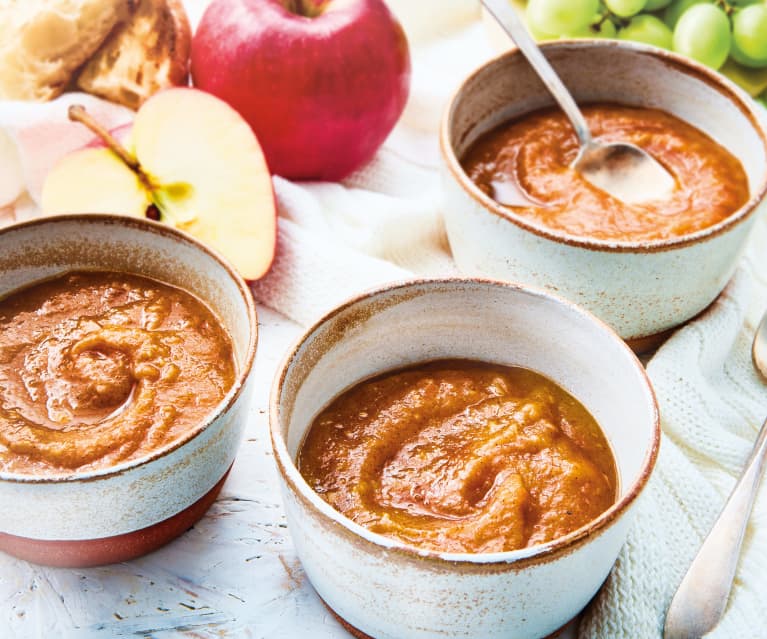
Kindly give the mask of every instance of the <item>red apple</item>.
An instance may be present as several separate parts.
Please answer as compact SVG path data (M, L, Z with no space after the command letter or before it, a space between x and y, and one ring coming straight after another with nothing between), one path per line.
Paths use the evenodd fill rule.
M407 40L400 25L382 0L214 0L203 16L192 42L192 73L194 85L225 100L245 117L260 141L272 172L293 179L339 180L370 160L396 123L407 101L410 78L410 62Z

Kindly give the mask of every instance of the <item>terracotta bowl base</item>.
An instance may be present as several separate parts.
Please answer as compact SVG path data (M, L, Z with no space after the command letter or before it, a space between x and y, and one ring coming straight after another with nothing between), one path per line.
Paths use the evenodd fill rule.
M39 540L0 533L0 550L16 557L38 564L56 567L80 568L121 562L136 558L157 549L182 534L200 519L214 502L225 482L231 468L231 465L216 485L201 498L183 510L167 519L140 530L105 538L81 540Z
M675 327L658 333L643 337L625 340L630 349L638 356L649 354L658 349L671 335L679 327Z
M357 639L377 639L366 634L350 624L336 612L320 597L320 599L333 616L344 628L348 632ZM572 621L571 619L563 627L541 639L557 639Z

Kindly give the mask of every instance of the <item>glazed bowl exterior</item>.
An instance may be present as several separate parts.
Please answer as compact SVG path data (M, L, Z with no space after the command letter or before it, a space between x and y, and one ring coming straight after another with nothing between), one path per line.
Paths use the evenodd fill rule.
M751 99L722 76L694 62L668 52L633 43L613 40L554 42L542 45L546 56L579 103L608 102L662 109L697 127L725 147L742 162L748 178L751 196L746 204L721 223L675 240L619 242L572 237L534 224L502 206L481 191L462 170L459 159L479 136L504 122L553 104L552 98L519 52L513 50L483 65L460 85L447 110L441 128L445 223L454 258L462 272L520 282L549 289L585 307L612 326L624 338L639 344L694 317L715 299L732 276L750 229L760 211L764 213L767 188L767 136Z
M562 627L586 605L606 578L626 537L636 501L654 466L659 444L659 422L655 398L641 364L619 336L592 315L551 294L497 281L447 278L396 284L361 296L336 309L309 330L290 351L274 382L270 406L270 428L291 536L308 577L323 600L357 636L380 639L513 638L540 638ZM578 398L600 423L614 451L620 478L620 496L612 507L587 526L551 542L511 552L480 554L447 554L419 549L371 532L341 515L312 490L296 467L297 452L314 417L340 393L364 379L411 364L443 358L465 358L531 368L552 379Z
M182 288L198 297L212 309L232 339L237 368L235 383L217 408L179 441L144 457L100 470L41 476L0 473L0 550L33 562L61 566L86 566L126 560L151 551L182 533L203 515L218 493L233 462L246 423L250 373L256 349L257 324L253 300L247 285L229 264L194 239L164 225L140 219L108 215L68 215L34 220L0 230L0 297L33 283L75 270L104 270L134 273Z

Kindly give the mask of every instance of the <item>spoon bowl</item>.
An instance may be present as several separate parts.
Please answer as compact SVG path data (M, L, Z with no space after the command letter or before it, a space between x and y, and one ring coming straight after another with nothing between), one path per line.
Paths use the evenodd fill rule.
M627 204L636 204L655 199L667 199L676 187L676 180L661 164L641 148L632 144L621 142L606 143L594 139L582 146L572 167L587 180L602 190Z
M666 168L645 151L635 145L623 142L603 142L593 137L586 121L572 96L530 35L514 9L506 0L482 0L483 4L518 47L571 122L579 141L580 150L572 167L593 185L627 204L635 204L652 200L667 199L676 186L676 181ZM515 205L514 201L498 201L502 204Z

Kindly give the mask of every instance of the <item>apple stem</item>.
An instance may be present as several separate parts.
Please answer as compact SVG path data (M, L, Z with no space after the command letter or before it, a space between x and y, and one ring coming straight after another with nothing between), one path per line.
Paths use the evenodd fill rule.
M323 13L325 4L327 4L328 0L290 0L288 10L295 14L306 17L311 18L317 17Z
M71 121L78 122L84 125L99 137L106 144L108 148L118 156L132 171L136 173L142 183L148 190L153 191L155 187L149 177L143 170L139 163L111 133L91 116L86 110L84 106L75 104L70 106L68 110L68 116Z

